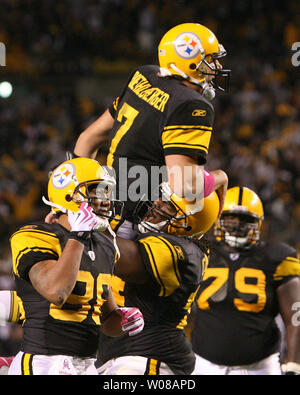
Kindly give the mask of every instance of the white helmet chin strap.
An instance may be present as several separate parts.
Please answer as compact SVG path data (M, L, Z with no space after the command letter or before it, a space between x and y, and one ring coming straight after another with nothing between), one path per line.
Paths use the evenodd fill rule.
M59 210L64 213L67 213L68 210L65 208L59 205L49 201L43 196L42 199L43 202L47 205L53 208L57 208Z

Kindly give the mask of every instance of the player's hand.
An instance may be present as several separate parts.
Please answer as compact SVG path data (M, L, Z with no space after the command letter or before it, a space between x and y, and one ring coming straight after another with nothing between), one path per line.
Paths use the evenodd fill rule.
M8 373L9 368L13 360L13 357L0 357L0 375L7 375Z
M281 367L282 371L284 375L300 375L300 364L295 362L287 362L286 364L282 364Z
M123 308L119 308L115 311L122 317L121 323L122 329L123 331L128 333L129 336L133 336L139 333L143 330L144 326L144 320L143 315L139 309L134 307L121 307Z
M95 227L98 223L97 218L93 211L92 207L88 206L87 202L82 203L78 212L68 211L68 221L70 225L71 229L71 234L75 235L80 238L86 238Z

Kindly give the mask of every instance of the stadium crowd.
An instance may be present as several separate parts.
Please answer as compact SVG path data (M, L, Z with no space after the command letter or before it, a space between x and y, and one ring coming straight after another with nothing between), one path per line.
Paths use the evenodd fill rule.
M66 149L72 150L77 137L106 108L107 100L100 91L98 100L81 96L72 88L79 77L88 76L95 79L104 74L110 77L130 72L137 64L157 63L156 50L159 38L167 29L181 22L199 22L211 28L217 35L228 52L227 62L232 71L231 94L218 94L214 102L216 113L214 132L207 167L211 169L223 168L229 176L229 186L246 185L257 192L264 204L265 212L264 235L271 239L284 241L300 249L300 164L299 160L300 138L300 96L299 67L292 66L292 42L300 41L300 29L295 17L300 13L300 2L275 3L261 0L254 2L244 0L219 2L215 0L203 4L192 0L165 1L113 0L44 0L1 0L0 39L7 47L7 67L0 67L0 81L7 79L13 80L17 92L7 99L0 98L0 234L2 242L0 257L0 289L8 289L11 283L11 262L8 240L9 235L23 222L39 218L48 212L41 202L45 178L49 170L64 158ZM7 328L0 327L0 356L14 354L19 332L14 326L7 335ZM7 343L7 336L13 339Z

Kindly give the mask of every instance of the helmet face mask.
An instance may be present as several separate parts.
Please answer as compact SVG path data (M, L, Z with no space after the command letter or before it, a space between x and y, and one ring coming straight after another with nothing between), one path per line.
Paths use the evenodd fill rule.
M199 72L201 76L207 76L206 81L212 85L214 89L219 90L223 92L229 92L229 85L231 73L231 70L227 69L223 69L219 62L219 59L224 57L227 55L227 51L224 49L223 45L219 44L219 52L206 55L203 60L200 61L196 68Z
M84 182L77 185L71 197L70 198L76 203L80 204L84 201L91 205L92 205L95 200L100 200L98 201L104 202L109 200L110 201L112 197L112 189L108 187L108 186L105 182L97 180L92 180ZM93 191L93 193L90 192Z
M77 185L71 197L70 196L71 200L79 205L83 202L87 202L93 209L96 215L106 218L110 220L114 218L116 214L116 208L118 201L113 200L113 193L111 189L105 183L98 180L92 180L87 182L83 182Z
M253 216L245 214L240 214L226 213L221 216L219 223L223 233L224 233L224 242L232 247L238 248L242 248L259 240L259 219Z
M176 217L176 210L171 202L165 202L160 198L154 202L148 201L141 201L136 207L134 216L136 221L138 224L138 228L141 233L152 232L166 232L168 227L173 219Z
M161 198L153 202L148 201L139 203L136 207L134 216L139 229L142 233L153 231L158 232L163 232L179 236L184 236L193 239L200 239L213 225L217 218L219 210L219 200L215 192L204 199L204 205L196 204L191 205L186 199L180 198L172 192L169 183L163 182L160 187Z
M248 188L244 187L234 187L227 190L223 211L220 218L217 222L214 230L214 234L217 240L225 242L228 246L235 248L248 248L259 241L260 237L260 231L262 223L264 217L263 206L261 201L257 194Z

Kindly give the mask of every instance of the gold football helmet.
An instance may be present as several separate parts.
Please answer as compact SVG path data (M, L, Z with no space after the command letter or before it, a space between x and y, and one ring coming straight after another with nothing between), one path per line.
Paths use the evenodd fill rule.
M214 224L217 219L219 211L219 199L215 191L204 199L204 205L192 204L185 199L180 197L173 193L168 183L165 182L160 185L161 199L169 204L173 210L172 214L168 211L160 207L154 202L144 202L137 206L136 213L136 218L139 225L139 230L143 233L153 231L163 231L167 233L179 236L185 236L194 239L200 239ZM156 211L162 219L160 223L155 225L149 222L145 221L151 211Z
M60 212L67 213L68 210L75 212L79 210L80 205L85 201L90 205L93 199L98 199L104 201L112 199L112 191L116 184L115 180L108 172L108 171L95 160L87 158L75 158L64 162L54 169L51 173L48 184L48 200L43 198L44 202L52 207L52 210L56 213ZM96 187L96 196L90 196L89 191L91 186Z
M227 55L227 53L222 45L218 41L214 33L204 26L196 23L185 23L176 26L169 30L162 38L158 47L158 57L162 76L166 76L171 75L179 77L201 86L203 89L203 94L207 99L212 100L215 95L214 91L217 89L224 91L228 91L231 70L224 70L217 64L216 60ZM224 81L223 87L217 82L222 77Z
M227 190L224 206L220 219L217 222L215 228L215 235L218 240L224 240L226 244L232 247L241 248L255 243L259 240L261 227L264 216L264 212L262 203L258 195L250 189L246 187L234 187Z

